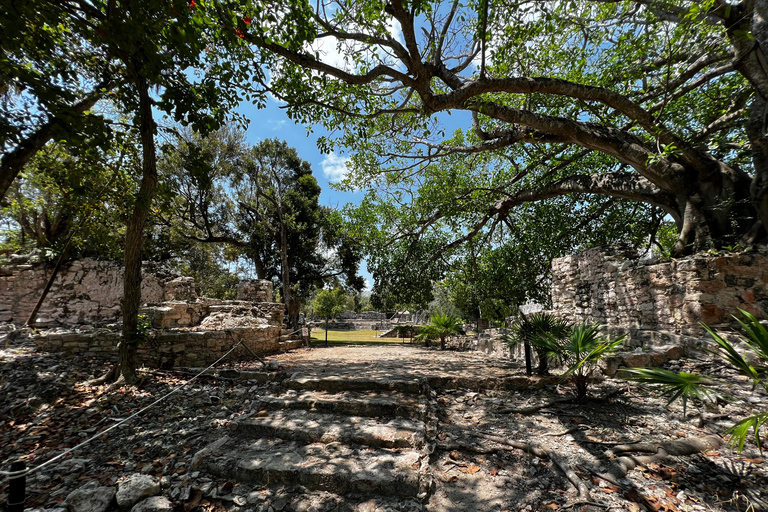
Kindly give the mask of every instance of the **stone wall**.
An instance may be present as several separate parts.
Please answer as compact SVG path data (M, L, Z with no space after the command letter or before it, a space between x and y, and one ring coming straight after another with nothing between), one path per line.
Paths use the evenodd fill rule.
M120 318L120 308L123 292L123 270L121 265L113 262L84 259L64 265L57 276L38 315L36 326L91 324L114 322ZM19 325L24 323L35 306L50 276L51 268L42 265L18 264L14 265L3 265L0 269L0 322L10 322ZM189 289L189 278L182 278L152 265L144 265L142 284L142 303L155 303L178 298L188 301Z
M160 331L151 333L149 340L138 347L137 356L139 363L150 367L169 368L176 366L207 366L218 359L240 341L252 351L258 354L271 353L300 346L301 342L292 343L290 347L279 342L281 327L273 325L260 325L262 326L233 328L223 330L177 331ZM116 332L98 329L92 332L43 333L35 338L35 342L39 349L46 351L61 352L68 356L94 357L103 360L116 361L117 352L116 347L121 335ZM248 359L253 356L247 349L240 347L230 356L231 360Z
M146 341L139 346L137 356L140 363L153 367L198 366L211 364L241 341L247 348L239 347L231 357L235 359L295 348L301 345L301 340L281 340L284 305L272 302L272 282L250 280L241 284L237 295L245 300L227 301L201 297L193 279L179 276L157 267L146 264L143 268L141 316L147 321ZM41 309L35 327L43 327L33 338L40 350L63 352L70 356L81 356L115 360L117 354L123 283L123 268L115 263L85 259L70 263L60 271ZM39 265L16 264L3 266L0 272L0 322L24 323L37 302L51 270Z
M598 248L554 260L552 264L553 280L552 296L554 312L572 321L595 321L607 325L610 331L627 333L633 345L678 343L687 344L706 335L699 323L726 328L734 324L730 315L736 315L738 308L764 316L768 308L768 255L761 253L740 254L734 253L715 255L700 254L677 260L665 261L641 261L617 249Z

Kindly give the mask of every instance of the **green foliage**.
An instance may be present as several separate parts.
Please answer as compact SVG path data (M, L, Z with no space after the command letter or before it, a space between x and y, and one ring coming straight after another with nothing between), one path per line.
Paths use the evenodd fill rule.
M768 390L768 379L766 373L768 362L768 332L757 317L739 308L742 319L733 316L743 330L743 335L738 338L753 356L757 364L750 364L745 356L734 344L706 325L701 324L710 335L717 347L711 352L732 365L737 371L751 380L754 387L760 386ZM628 378L648 384L660 386L672 395L670 402L682 396L684 407L689 398L712 399L718 396L715 390L711 389L714 382L701 376L682 373L678 375L667 371L655 369L639 369L631 371L633 375ZM743 449L750 430L752 429L756 446L762 451L764 443L759 430L768 424L768 412L763 412L743 419L728 431L731 433L730 445L740 451Z
M246 146L243 132L230 128L224 128L205 136L191 131L181 132L174 144L167 147L159 166L166 184L161 208L164 222L181 236L196 242L213 244L222 243L252 262L258 278L275 280L285 293L286 273L291 296L296 300L308 298L313 291L325 285L326 281L343 277L350 289L362 289L363 282L357 274L361 257L356 241L348 235L341 214L319 204L320 188L308 162L301 159L296 150L283 141L273 139L265 140L252 147ZM298 308L288 307L297 320Z
M462 325L460 319L441 314L435 314L430 319L430 323L422 327L417 337L420 341L424 341L426 346L429 346L430 340L440 339L441 347L442 351L446 349L445 341L448 336L463 334Z
M522 316L510 326L511 333L504 337L505 342L512 347L519 344L526 344L535 349L539 360L538 375L544 375L548 374L548 361L561 359L564 344L571 331L572 327L570 323L550 313L539 312L526 316Z
M569 366L564 374L563 379L571 378L577 390L577 399L582 400L586 398L590 376L600 360L604 357L614 352L624 342L624 335L612 340L601 335L601 325L585 322L574 326L560 349L560 354L566 361Z
M341 288L337 288L332 290L324 289L317 294L313 303L313 310L315 315L328 319L337 316L343 312L345 308L347 300L346 292Z
M405 340L405 337L412 338L416 332L416 328L412 325L399 325L396 327L396 331L399 337Z
M679 398L683 400L683 416L685 418L688 400L695 399L701 401L714 401L721 395L715 390L707 387L710 383L703 376L684 372L677 373L657 368L644 368L640 369L627 369L622 371L630 374L624 378L656 385L661 389L663 394L670 396L668 404Z
M114 145L108 152L93 148L88 152L71 153L64 145L49 143L29 161L0 204L0 220L11 228L0 236L0 246L22 254L36 248L49 258L58 257L71 238L66 256L68 260L84 257L115 260L121 259L129 199L128 195L135 186L138 156L131 141L124 146Z

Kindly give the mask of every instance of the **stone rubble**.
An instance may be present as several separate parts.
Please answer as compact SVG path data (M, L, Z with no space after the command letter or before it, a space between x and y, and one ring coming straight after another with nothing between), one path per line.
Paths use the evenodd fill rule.
M767 399L717 361L672 360L662 366L674 370L702 371L727 383L731 401L697 411L690 404L686 421L679 403L667 407L667 398L628 382L608 380L594 384L594 395L614 397L580 404L569 401L570 386L537 378L525 379L520 362L498 360L475 353L447 352L399 345L388 347L340 347L306 350L271 357L283 371L264 381L205 376L171 396L166 402L28 479L28 506L54 510L75 507L70 497L76 489L110 488L114 494L123 482L145 475L160 480L160 499L142 499L132 508L154 505L200 510L316 512L347 511L453 511L546 510L563 509L576 498L570 484L550 461L473 437L478 432L540 444L563 455L588 485L593 500L601 505L586 510L633 510L639 502L693 512L733 510L728 500L744 508L745 500L768 500L768 467L751 444L740 456L726 449L632 471L618 490L581 470L608 463L603 451L615 443L664 440L721 432L745 414L756 412ZM115 423L183 382L171 373L156 373L142 386L107 395L102 388L86 388L77 383L104 371L102 363L76 358L65 362L59 354L35 353L30 346L14 346L0 354L0 468L24 453L32 466ZM227 363L218 375L259 373L242 363ZM555 404L527 416L503 411L550 402ZM268 458L250 457L251 453L273 455Z

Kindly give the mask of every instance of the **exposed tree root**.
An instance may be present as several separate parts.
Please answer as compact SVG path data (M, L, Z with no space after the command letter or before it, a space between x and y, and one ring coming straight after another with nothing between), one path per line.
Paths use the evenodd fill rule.
M564 400L557 400L555 401L549 402L539 405L520 408L516 408L508 407L498 409L496 412L500 414L514 414L529 415L565 402Z
M88 386L94 386L101 385L113 381L116 371L114 365L107 373L100 377L95 378L87 381L82 384Z
M609 471L610 475L621 478L637 466L660 462L670 456L687 456L713 449L719 449L724 443L720 436L711 435L700 438L689 438L661 443L639 443L627 445L617 445L613 449L606 451L606 455L611 457L618 453L636 452L653 453L653 455L639 456L623 456L615 459Z
M539 436L544 437L558 437L562 436L578 431L585 429L587 429L582 426L576 426L559 432L551 433L547 433L539 434Z
M610 457L618 453L636 452L653 453L653 455L639 456L623 456L614 460L608 473L598 473L593 470L586 468L588 472L617 486L623 488L617 479L625 477L628 472L638 466L659 462L670 456L685 456L719 448L724 444L720 437L712 435L700 438L690 438L660 443L641 443L622 445L618 445L605 453ZM545 449L536 444L517 441L494 435L478 432L471 435L503 446L521 450L539 457L551 460L577 489L579 498L589 499L589 490L584 482L572 469L566 459L553 451ZM483 447L460 443L439 443L440 448L447 450L463 450L486 454L497 452L505 448Z
M579 498L589 498L589 492L585 484L575 473L565 459L553 451L544 449L538 445L511 440L497 436L480 432L471 434L474 436L489 440L495 443L524 451L541 458L548 458L561 470L566 477L577 489ZM444 449L462 449L479 453L492 453L500 449L480 448L469 445L440 443Z

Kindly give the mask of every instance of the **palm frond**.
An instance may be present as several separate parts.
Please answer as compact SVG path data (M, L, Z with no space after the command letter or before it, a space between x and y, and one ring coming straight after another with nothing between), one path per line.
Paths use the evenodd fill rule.
M719 348L716 352L718 355L733 365L739 372L757 382L760 380L756 370L752 366L747 363L741 355L730 342L723 338L707 325L701 324L704 329L708 332L714 341L718 344Z
M687 404L689 399L695 399L714 402L721 394L714 389L708 387L711 383L704 376L685 372L677 373L662 369L654 368L637 368L623 370L628 374L622 378L654 385L661 388L663 394L670 397L667 405L681 397L683 402L683 417L687 412Z
M758 318L745 310L739 309L739 311L746 320L746 323L735 316L733 318L739 323L746 335L743 341L756 353L758 357L768 362L768 330L760 322Z
M740 451L742 451L748 434L750 429L753 429L755 442L758 448L762 452L763 443L760 434L760 430L763 426L768 425L768 411L744 418L728 430L731 434L730 445Z

